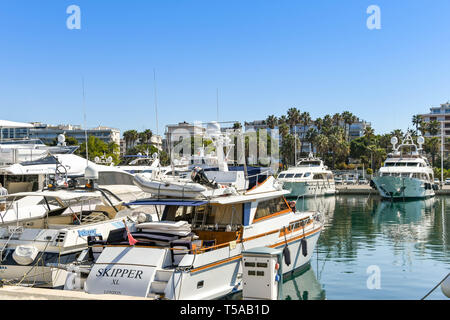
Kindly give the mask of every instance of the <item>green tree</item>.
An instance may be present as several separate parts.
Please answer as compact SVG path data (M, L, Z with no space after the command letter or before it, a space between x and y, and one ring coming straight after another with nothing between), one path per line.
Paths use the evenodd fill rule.
M266 123L270 129L274 129L278 124L278 120L276 116L275 115L271 115L267 117L266 122Z
M431 136L435 136L439 134L441 130L441 125L439 121L435 120L428 122L426 126L426 130Z
M138 132L135 130L128 130L123 133L123 136L125 140L126 150L130 148L132 144L133 146L139 137L139 136Z
M319 154L321 154L322 159L325 159L329 149L329 141L327 136L323 134L318 134L315 139L315 145Z
M434 168L435 164L435 161L436 155L440 150L440 139L436 137L427 137L426 136L424 145L423 147L424 151L430 154L432 159L432 165Z
M419 115L413 115L412 120L412 122L416 129L416 131L419 131L419 126L420 128L423 122L423 120L421 116Z
M88 142L89 160L93 160L95 157L99 157L106 156L107 158L111 156L114 164L119 164L119 155L118 157L120 147L114 142L106 143L102 140L94 136L88 136ZM86 158L86 144L81 142L79 152L81 156Z

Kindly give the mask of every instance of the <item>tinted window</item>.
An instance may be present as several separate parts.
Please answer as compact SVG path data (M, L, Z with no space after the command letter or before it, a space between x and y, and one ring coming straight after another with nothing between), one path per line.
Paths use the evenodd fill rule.
M258 205L255 215L254 219L258 219L269 215L289 209L283 197L279 197L281 198L276 198L264 201L259 202Z
M35 165L52 164L56 164L57 162L56 158L52 156L49 156L38 160L22 162L21 165L26 166Z

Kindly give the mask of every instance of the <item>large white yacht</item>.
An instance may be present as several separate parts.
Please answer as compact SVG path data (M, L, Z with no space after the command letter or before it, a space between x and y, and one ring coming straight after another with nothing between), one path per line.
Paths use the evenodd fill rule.
M278 279L284 274L308 264L323 226L323 215L315 211L297 211L294 203L288 203L284 197L289 191L282 189L282 185L271 175L250 189L248 179L238 171L229 171L224 157L219 154L220 171L205 172L201 169L194 171L189 180L154 180L138 174L135 178L141 187L151 183L151 190L159 190L154 184L159 183L161 192L152 198L134 202L129 205L164 205L161 221L136 224L136 231L121 235L117 238L99 242L91 242L90 245L97 255L90 268L84 290L93 294L109 293L140 296L155 296L177 300L182 299L199 300L220 298L242 290L243 265L241 253L252 248L265 247L283 249L284 257L280 263ZM263 266L255 265L254 276L264 276ZM220 146L215 150L224 150Z
M424 142L424 138L420 136L417 141L419 148L413 141L410 135L406 135L401 144L397 146L398 140L395 136L391 140L393 147L393 152L388 154L388 156L384 163L384 166L380 168L378 176L374 177L371 182L372 187L376 187L382 198L395 199L404 199L425 198L434 196L439 185L434 184L434 175L433 170L426 157L421 155L422 145Z
M291 167L286 170L281 172L278 176L278 180L283 183L283 188L290 191L287 197L299 197L303 196L307 197L316 196L331 195L335 194L335 183L333 173L324 164L322 160L313 156L313 154L309 154L307 158L300 159L294 167Z

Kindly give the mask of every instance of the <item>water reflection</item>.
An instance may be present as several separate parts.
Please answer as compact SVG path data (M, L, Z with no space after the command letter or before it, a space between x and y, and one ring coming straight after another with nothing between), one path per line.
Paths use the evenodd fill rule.
M404 202L396 202L382 201L375 210L374 217L374 222L378 225L381 232L393 240L396 244L404 242L413 242L417 241L421 242L426 241L429 237L433 227L434 221L435 198L430 198L425 200L410 201Z
M450 268L450 258L448 229L450 231L450 197L436 197L424 200L400 202L381 201L378 197L364 196L335 196L299 199L296 204L297 210L318 210L324 213L326 223L319 239L309 266L305 269L284 277L282 300L353 299L420 299L448 273ZM370 290L367 286L367 268L374 265L381 269L381 290ZM446 299L439 288L426 299Z
M319 211L324 213L325 220L325 224L332 224L333 215L335 211L336 201L336 196L320 196L322 197L310 198L289 198L288 200L296 200L296 210L301 211Z
M320 282L327 291L327 299L419 299L447 273L450 264L449 239L448 235L450 215L450 197L436 197L424 200L400 202L381 201L379 198L363 196L335 196L335 211L331 213L332 221L326 224L319 239L312 265L316 270ZM366 286L367 275L366 270L369 265L377 265L382 269L382 290L369 290ZM444 295L437 293L433 298L444 299Z
M285 276L283 281L282 296L282 300L325 300L326 298L325 291L322 286L317 279L316 275L312 267L309 265L302 270L297 271L289 276Z

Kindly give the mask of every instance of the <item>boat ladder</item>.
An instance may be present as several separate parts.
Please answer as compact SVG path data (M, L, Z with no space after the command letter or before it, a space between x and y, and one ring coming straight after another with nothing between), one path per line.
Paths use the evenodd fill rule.
M154 279L151 284L150 291L151 294L155 294L159 295L164 294L164 292L170 279L171 278L174 271L172 270L161 269L157 269L155 274Z

